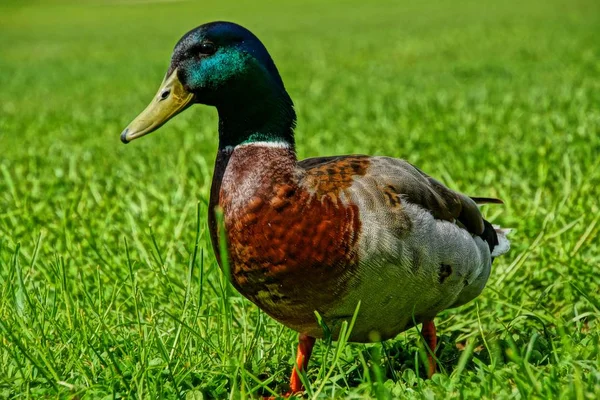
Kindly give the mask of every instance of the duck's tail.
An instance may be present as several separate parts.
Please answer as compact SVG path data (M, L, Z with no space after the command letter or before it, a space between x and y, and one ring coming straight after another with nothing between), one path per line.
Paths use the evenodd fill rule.
M497 237L497 243L494 247L491 254L492 257L496 257L504 254L509 251L510 247L510 242L507 236L511 233L512 229L508 228L502 228L497 225L492 225Z
M502 228L497 225L493 225L484 219L484 231L481 236L488 244L490 248L492 258L502 255L509 251L510 247L510 242L507 236L511 233L512 229L508 228ZM483 197L470 197L478 206L484 204L504 204L503 201L497 198Z
M483 220L484 224L484 230L480 236L488 245L490 250L492 259L505 253L510 249L510 242L506 236L511 232L511 229L503 229L496 225L493 225L486 220Z
M504 203L501 199L488 197L472 197L471 195L471 198L475 203L479 205L484 204L504 204Z

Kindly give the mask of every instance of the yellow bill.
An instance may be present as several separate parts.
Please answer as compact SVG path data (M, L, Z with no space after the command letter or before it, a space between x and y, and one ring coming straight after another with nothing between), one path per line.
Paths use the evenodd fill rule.
M187 107L193 99L194 95L185 89L178 78L176 68L162 83L155 97L142 113L137 116L121 134L121 142L126 143L150 133L156 130L169 120Z

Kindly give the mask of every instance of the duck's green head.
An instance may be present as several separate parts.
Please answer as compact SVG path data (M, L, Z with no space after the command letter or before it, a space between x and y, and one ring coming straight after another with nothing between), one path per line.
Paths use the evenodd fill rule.
M217 107L219 114L219 129L221 146L226 146L260 140L275 141L282 140L293 143L293 129L295 121L293 106L274 63L266 49L256 36L246 29L236 24L227 22L214 22L202 25L184 35L175 46L166 76L156 95L148 106L121 134L121 140L125 143L154 131L176 115L195 103L207 104Z

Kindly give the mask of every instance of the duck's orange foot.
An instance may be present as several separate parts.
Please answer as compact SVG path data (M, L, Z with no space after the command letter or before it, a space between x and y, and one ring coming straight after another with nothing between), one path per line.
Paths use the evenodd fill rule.
M303 392L303 387L297 368L298 367L301 371L306 370L316 339L313 337L303 334L299 334L299 342L297 352L296 362L293 368L290 379L290 390L281 397L287 398ZM263 400L275 400L277 397L271 396L269 397L263 397Z
M428 371L427 375L429 379L435 374L436 370L436 361L434 357L437 345L437 334L435 325L433 320L423 322L421 332L424 339L428 347L427 352L428 364Z
M316 339L315 338L301 333L299 336L299 342L297 351L296 362L293 368L290 379L290 391L283 396L286 398L303 391L303 386L298 372L297 367L302 371L306 370Z

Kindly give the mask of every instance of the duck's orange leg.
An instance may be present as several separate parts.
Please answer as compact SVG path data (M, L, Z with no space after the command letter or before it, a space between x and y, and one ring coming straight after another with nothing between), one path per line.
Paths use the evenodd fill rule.
M296 366L296 365L302 370L306 370L312 351L316 338L303 334L299 334L299 342L297 351L296 364L293 368L292 373L290 379L290 392L286 394L286 397L295 393L301 392L303 388Z
M433 352L434 354L437 346L437 341L436 328L433 320L423 321L421 332L429 348L427 355L429 364L428 367L428 378L431 378L436 371L436 363L435 359L432 354Z

